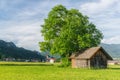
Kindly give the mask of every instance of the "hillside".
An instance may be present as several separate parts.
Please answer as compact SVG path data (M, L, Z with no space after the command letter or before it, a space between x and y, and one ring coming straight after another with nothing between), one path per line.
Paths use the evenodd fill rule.
M101 46L114 58L120 58L120 44L106 44L102 43Z
M18 47L12 42L6 42L2 40L0 40L0 57L5 58L11 57L17 59L40 59L40 60L45 58L46 57L42 56L44 54L41 55L39 52L35 51L27 50L23 48L19 47ZM120 58L120 44L106 44L102 43L101 46L114 58Z
M39 52L35 51L27 50L23 48L18 47L12 42L6 42L2 40L0 40L0 57L3 58L7 58L11 57L9 58L22 59L40 59L40 60L44 58L44 56L42 56Z

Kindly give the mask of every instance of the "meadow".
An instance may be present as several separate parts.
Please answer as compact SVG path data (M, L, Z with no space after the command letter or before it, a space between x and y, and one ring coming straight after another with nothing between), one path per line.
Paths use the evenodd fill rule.
M107 69L74 69L70 67L64 68L58 67L58 63L56 66L56 64L52 65L54 64L44 63L39 63L23 62L0 62L0 80L120 80L120 67L119 65L113 66L109 66L109 68Z

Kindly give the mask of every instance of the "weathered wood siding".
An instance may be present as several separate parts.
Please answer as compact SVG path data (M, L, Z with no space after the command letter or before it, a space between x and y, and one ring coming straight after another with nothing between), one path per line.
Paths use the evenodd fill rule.
M83 68L88 67L87 62L87 60L85 60L77 59L76 62L77 68Z
M92 55L94 56L90 59L72 59L72 68L91 68L89 67L98 68L107 68L107 59L105 55L104 55L102 51L99 50L95 55Z
M90 60L86 60L78 59L72 59L71 63L72 61L72 68L90 68Z
M103 48L99 47L95 47L93 48L87 49L87 50L83 52L76 55L77 56L72 56L71 59L72 64L72 68L107 68L107 60L112 60L112 57L109 56L109 54L107 54Z
M99 50L90 60L90 67L99 68L106 68L107 66L107 59L105 55L104 55L102 51Z

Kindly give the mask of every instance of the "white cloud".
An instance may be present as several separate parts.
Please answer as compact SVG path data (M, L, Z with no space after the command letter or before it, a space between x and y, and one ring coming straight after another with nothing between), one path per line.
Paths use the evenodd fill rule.
M43 24L39 22L35 22L31 23L29 21L29 25L28 23L26 24L19 24L19 23L16 25L11 25L8 27L1 30L0 31L0 35L1 33L0 38L6 41L10 41L15 42L16 45L20 47L23 47L27 49L35 50L39 50L39 46L38 43L39 41L43 41L43 37L42 39L40 31L41 29L40 24Z
M37 34L33 36L24 36L18 37L19 39L17 40L19 40L16 45L20 47L23 47L27 49L35 50L39 50L39 47L38 42L42 40L39 39L41 39L40 35Z
M11 19L9 20L1 21L0 24L0 39L7 41L11 41L15 43L17 46L27 48L25 49L35 50L39 50L39 47L38 42L43 41L43 37L42 37L40 32L41 28L40 25L44 24L43 23L43 21L49 10L51 6L50 4L50 7L48 7L49 3L49 1L40 1L38 2L31 3L31 2L25 6L26 7L19 9L21 10L16 10L19 11L14 14L16 15L11 15ZM2 1L5 2L4 7L4 8L7 7L6 3L8 2ZM52 6L56 4L54 4L53 5L54 1L53 3L52 1Z
M119 28L120 18L120 14L119 16L120 10L120 4L119 0L102 0L91 2L86 2L88 1L82 2L82 0L74 3L74 4L68 1L63 1L65 0L59 1L47 0L39 1L35 1L33 0L33 4L30 0L30 2L24 2L26 0L11 0L13 1L5 0L0 0L0 2L2 1L4 2L0 3L0 9L8 10L7 16L10 17L8 20L1 20L0 23L0 39L7 40L5 41L10 41L14 42L17 46L22 47L33 50L39 50L38 42L41 41L43 41L43 39L40 32L41 28L40 25L44 24L43 23L44 18L46 17L51 8L57 4L62 4L68 8L80 8L79 10L86 15L88 15L89 16L91 21L102 31L105 37L102 41L102 42L109 43L120 43L120 36L119 38L120 31L119 33L120 27ZM14 8L16 7L16 5L21 5L22 3L22 8L21 8L17 6L18 8ZM23 5L22 2L24 3ZM8 1L10 2L7 2ZM17 2L14 2L15 1ZM13 13L15 14L12 14Z
M100 13L98 12L104 11L114 4L120 0L100 0L96 2L89 2L84 4L80 6L80 10L86 13L91 14Z
M104 36L104 39L101 41L105 43L110 43L108 44L112 43L119 44L120 42L120 36L119 38L120 33L120 29L119 25L120 21L120 0L98 0L100 1L88 2L84 3L81 5L79 10L86 15L88 15L90 17L90 21L92 21L97 27L97 28L101 30Z
M21 10L20 11L17 15L18 17L22 17L25 18L34 16L39 14L40 16L44 17L44 15L46 15L48 11L49 10L44 8L48 7L46 6L50 4L46 1L42 2L39 2L34 5L32 3L31 6L28 6L24 8ZM32 5L33 5L33 6L32 7Z
M104 39L103 38L102 43L112 44L116 44L120 43L120 36L115 36L110 38Z

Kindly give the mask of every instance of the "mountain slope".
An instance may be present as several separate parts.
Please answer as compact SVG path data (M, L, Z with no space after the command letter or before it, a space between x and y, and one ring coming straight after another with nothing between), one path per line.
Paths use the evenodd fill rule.
M101 46L114 58L120 58L120 44L106 44L102 43Z
M41 55L40 54L40 53L36 51L25 50L27 49L17 47L13 42L6 42L2 40L0 40L0 56L3 58L8 58L9 57L17 59L41 59L45 57Z
M17 59L44 59L46 58L39 53L40 52L27 50L26 49L18 47L12 42L6 42L2 40L0 40L0 57L7 58L7 57L11 57ZM101 46L114 58L120 58L120 44L106 44L102 43Z

